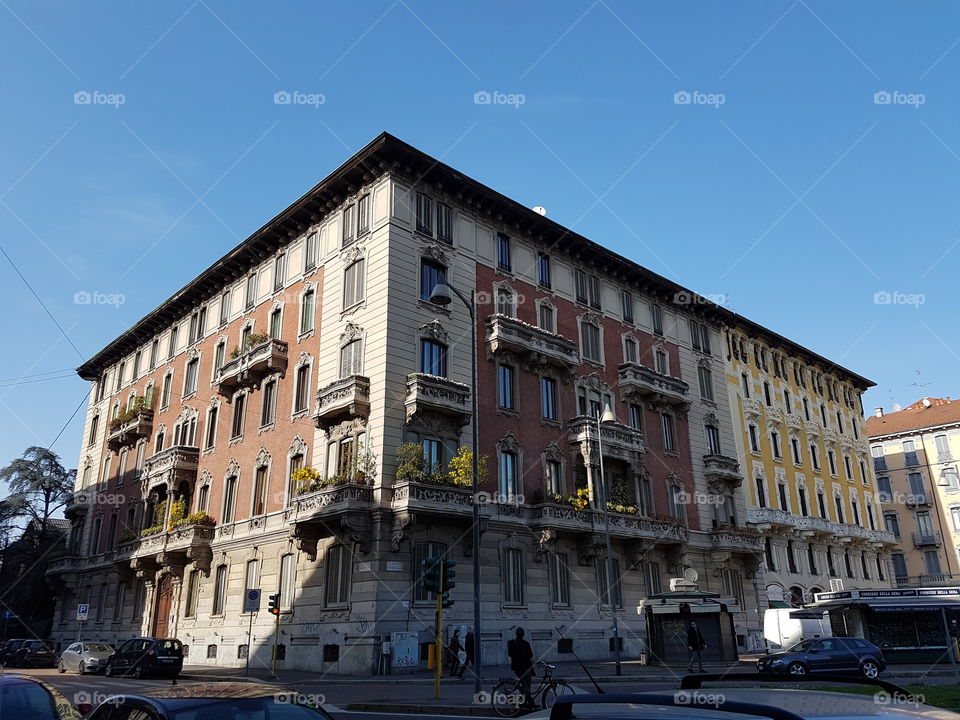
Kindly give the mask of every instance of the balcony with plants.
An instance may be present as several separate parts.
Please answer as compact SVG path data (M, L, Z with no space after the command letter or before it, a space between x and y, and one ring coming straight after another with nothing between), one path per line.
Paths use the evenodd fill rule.
M257 385L265 376L275 372L285 373L288 362L288 344L284 341L273 339L264 334L250 334L240 346L234 348L230 355L231 359L225 363L217 370L215 382L221 395L230 398L238 389Z
M468 447L460 447L445 467L427 462L422 443L406 442L397 448L395 482L392 488L392 506L397 511L415 511L420 514L446 516L452 514L470 514L475 500L473 491L473 453ZM484 487L488 473L486 456L480 456L479 461L479 487ZM483 492L476 500L485 505L489 493Z
M111 420L108 429L107 443L110 449L116 451L124 447L131 447L141 438L150 436L153 425L153 400L144 396L137 396L127 408L120 410L116 417Z

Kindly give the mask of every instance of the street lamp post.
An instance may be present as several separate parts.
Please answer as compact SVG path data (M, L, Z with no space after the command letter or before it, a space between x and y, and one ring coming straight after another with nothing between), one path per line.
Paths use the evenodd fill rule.
M472 488L473 495L472 512L473 517L472 534L472 556L474 619L474 693L481 693L482 669L482 648L480 586L480 508L478 500L479 488L479 444L478 421L476 321L476 302L475 291L471 290L469 298L454 287L444 282L440 282L432 290L429 302L444 306L451 303L453 293L464 303L469 312L471 329L470 338L472 418L472 463L473 467Z
M602 414L596 417L600 480L600 496L604 517L606 552L606 591L608 604L612 615L613 640L615 663L615 670L617 677L622 675L618 618L616 604L613 589L613 566L612 549L609 520L609 512L604 471L602 444L602 425L615 422L616 418L607 404Z

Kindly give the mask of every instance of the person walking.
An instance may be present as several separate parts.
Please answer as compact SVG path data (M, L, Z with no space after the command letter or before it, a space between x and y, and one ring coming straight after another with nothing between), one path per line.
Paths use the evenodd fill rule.
M534 707L531 696L531 680L534 672L532 647L524 638L524 628L517 628L514 639L508 641L507 652L511 662L511 669L517 677L522 691L524 695L521 707L526 710Z
M461 654L464 650L460 637L460 629L456 628L449 643L448 649L450 654L450 675L455 676L462 677L462 665Z
M463 680L465 671L468 666L475 665L474 632L473 627L469 627L464 642L464 647L463 660L460 666L459 674L459 678Z
M698 672L705 672L702 661L702 651L707 647L702 634L697 626L696 621L691 621L689 626L687 635L688 653L688 672L694 672L693 662L695 658L698 664Z

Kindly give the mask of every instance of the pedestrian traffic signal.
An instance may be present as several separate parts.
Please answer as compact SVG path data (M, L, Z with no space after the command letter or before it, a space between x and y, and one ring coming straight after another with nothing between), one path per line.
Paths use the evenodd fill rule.
M442 580L443 566L443 559L434 557L425 559L422 564L422 585L424 590L428 592L435 593L440 592L440 584Z
M454 601L450 598L450 594L448 590L444 590L441 596L441 608L448 608L454 606Z
M457 563L451 560L444 560L442 563L443 576L442 577L442 587L444 591L450 590L454 588L456 584L455 581L456 573L454 569Z
M268 611L270 614L279 615L280 613L280 595L277 593L269 596L268 601L269 599Z

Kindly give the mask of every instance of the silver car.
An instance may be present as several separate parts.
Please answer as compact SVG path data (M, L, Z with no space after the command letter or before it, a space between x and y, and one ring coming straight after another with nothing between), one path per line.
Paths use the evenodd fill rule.
M77 672L82 675L86 672L101 672L105 667L107 658L114 652L114 648L108 644L97 642L80 642L72 644L62 652L58 665L59 672L63 673L68 670Z

